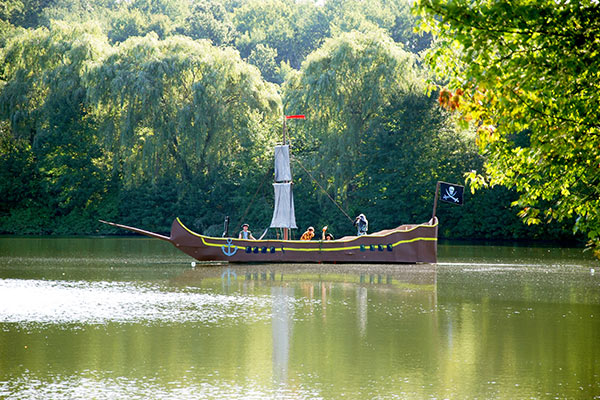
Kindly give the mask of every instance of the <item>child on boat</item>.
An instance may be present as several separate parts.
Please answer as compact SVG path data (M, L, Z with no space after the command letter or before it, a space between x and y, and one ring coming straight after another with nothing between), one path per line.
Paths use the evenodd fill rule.
M314 228L311 226L303 233L300 239L301 240L311 240L314 236Z

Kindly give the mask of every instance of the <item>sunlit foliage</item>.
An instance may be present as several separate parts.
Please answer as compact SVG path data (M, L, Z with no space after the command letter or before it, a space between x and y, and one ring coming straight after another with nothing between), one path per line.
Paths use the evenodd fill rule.
M468 175L473 187L498 184L516 188L521 195L515 203L521 210L522 217L529 223L568 219L575 220L574 230L586 232L593 245L600 246L600 112L598 106L600 98L600 5L594 1L573 2L563 1L519 1L515 3L478 1L447 1L428 0L420 2L420 8L429 23L425 26L437 36L438 42L430 53L430 63L442 77L448 77L450 91L442 103L460 111L465 118L477 127L479 148L486 157L485 170Z
M154 35L129 39L89 71L86 76L91 103L96 104L99 117L106 121L102 131L114 150L137 178L144 179L155 176L174 175L187 182L195 175L211 173L224 163L232 163L236 158L247 159L256 156L256 148L263 148L269 139L259 135L255 128L277 113L279 99L274 87L264 82L256 69L244 63L234 51L217 49L205 41L194 41L185 37L171 37L162 42Z

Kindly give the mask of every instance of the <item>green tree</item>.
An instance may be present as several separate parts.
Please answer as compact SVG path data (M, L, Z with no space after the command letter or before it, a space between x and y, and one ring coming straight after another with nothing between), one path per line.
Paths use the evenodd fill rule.
M34 156L29 142L25 140L15 138L10 132L10 125L5 121L0 124L0 197L2 200L0 203L0 217L7 217L13 209L35 207L41 191L39 185L40 180L36 169Z
M215 46L228 45L233 41L235 30L231 19L231 15L222 4L214 0L203 0L195 2L191 13L187 18L184 26L182 30L185 35L195 39L209 39Z
M372 217L373 221L385 221L386 225L378 224L380 228L394 226L404 223L424 222L431 218L435 189L437 181L462 182L464 172L481 164L470 132L457 129L453 119L437 105L434 99L421 92L400 93L393 97L374 123L368 134L363 139L363 148L356 163L356 170L360 171L353 181L353 190L350 195L355 208ZM444 213L443 226L455 226L465 210L461 208L460 213Z
M43 16L44 9L53 5L54 0L4 0L0 6L0 19L9 21L13 25L28 28L34 28L39 26Z
M108 35L112 42L122 42L130 37L143 36L151 32L155 33L159 38L163 39L171 34L175 29L172 22L167 15L157 14L147 15L134 8L121 10L111 20L111 27Z
M248 58L249 63L256 66L261 72L265 80L272 82L281 84L283 80L278 75L278 69L276 61L277 55L277 50L262 44L258 44L251 52Z
M378 32L367 34L352 32L327 41L320 49L309 56L299 73L285 84L286 109L288 113L303 113L308 115L307 132L314 144L304 144L308 150L316 150L319 159L324 160L318 169L323 177L330 178L331 189L334 194L345 201L349 184L357 173L354 163L361 156L365 139L369 136L374 123L395 94L424 90L414 65L414 58L400 48L385 34Z
M464 116L478 126L478 143L486 159L484 176L473 173L470 178L473 185L503 185L516 188L521 195L515 203L528 223L575 218L574 229L586 232L591 243L600 251L600 110L597 106L600 96L598 73L600 69L600 6L594 1L573 2L561 1L516 2L454 1L423 0L418 5L428 24L424 27L435 34L438 42L430 54L430 63L441 77L448 78L451 91L443 92L440 100L452 108L458 108Z
M119 2L112 0L54 0L45 2L45 7L41 10L37 26L34 27L44 26L50 27L53 21L65 21L71 23L84 23L93 21L99 24L104 25L113 14L118 7Z
M249 57L252 51L260 44L267 46L277 51L276 65L278 65L283 61L287 62L294 68L298 69L306 56L322 44L323 40L329 36L329 22L322 7L310 2L297 3L292 0L250 0L235 9L233 20L238 34L235 43L243 58Z
M190 14L190 10L191 2L179 0L132 0L129 4L129 9L136 9L148 16L157 15L164 15L174 22L178 25ZM121 2L115 1L117 3Z
M250 1L243 3L243 5L235 10L234 17L234 24L239 35L236 39L236 46L243 58L247 58L255 46L260 43L265 44L272 48L276 49L278 52L293 43L294 35L291 18L293 12L294 4L291 0L271 0L267 1Z
M428 49L431 45L432 36L428 33L415 31L415 29L419 24L419 17L412 12L411 4L400 0L398 4L398 9L393 26L389 27L390 35L397 43L404 45L405 49L414 53L420 53L424 50Z
M14 27L10 21L12 15L22 8L23 5L21 1L15 0L13 1L4 1L0 6L0 48L4 46L5 42L5 37Z
M391 27L394 25L397 12L398 1L383 1L377 0L366 2L358 0L330 0L325 2L324 6L331 25L332 36L336 36L340 34L355 31L366 33L381 29L389 33Z
M415 32L415 28L419 17L413 14L411 8L411 2L404 0L374 0L367 2L356 0L327 0L324 7L327 18L330 22L330 28L333 37L345 32L350 32L356 30L366 33L379 29L383 30L405 49L414 53L418 53L430 46L431 35Z
M279 112L280 100L274 86L263 81L255 68L243 62L234 50L217 48L205 41L196 41L183 37L171 37L161 42L154 34L141 38L130 38L87 74L90 98L96 106L97 117L103 120L103 134L116 156L114 164L118 168L123 165L125 177L130 183L152 181L154 177L171 176L182 182L190 183L200 176L227 178L225 174L242 176L243 170L264 157L264 147L271 139L260 126L268 123Z
M27 185L23 186L22 177L13 174L11 182L35 197L16 205L12 204L11 209L28 208L35 209L34 204L42 204L52 210L52 217L61 218L93 206L104 190L103 156L96 135L95 121L91 117L85 101L86 91L82 83L81 76L88 63L98 59L105 43L105 37L99 34L95 26L67 26L63 24L57 24L50 30L43 28L27 31L11 40L2 54L3 75L7 79L0 91L0 118L10 122L5 131L12 137L12 147L3 151L15 151L15 155L2 155L9 158L17 156L26 167L22 173L35 177L39 186L33 191ZM53 229L45 225L43 230L48 231Z

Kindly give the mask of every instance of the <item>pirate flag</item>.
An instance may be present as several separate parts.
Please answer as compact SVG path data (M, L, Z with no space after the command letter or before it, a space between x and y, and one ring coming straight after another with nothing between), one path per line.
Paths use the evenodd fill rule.
M439 182L440 198L441 201L447 202L452 204L461 205L463 204L463 200L464 186L443 182Z

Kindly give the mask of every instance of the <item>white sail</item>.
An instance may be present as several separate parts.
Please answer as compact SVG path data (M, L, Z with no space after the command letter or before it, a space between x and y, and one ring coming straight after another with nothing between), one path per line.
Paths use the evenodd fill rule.
M273 228L290 228L297 229L295 217L293 195L291 187L291 183L287 183L275 183L273 184L275 195L275 204L272 221L270 227Z
M278 145L274 147L274 151L275 182L283 182L292 180L290 165L289 149L289 145Z

